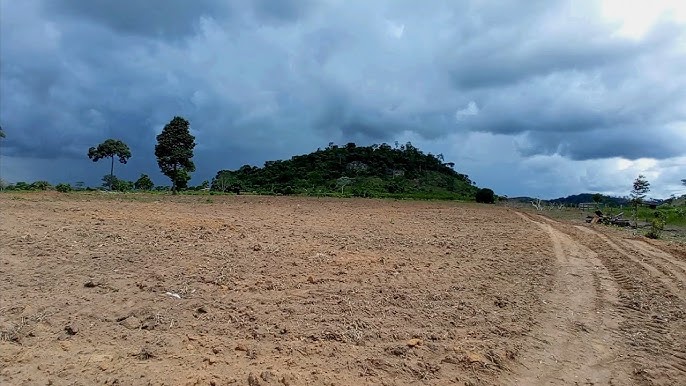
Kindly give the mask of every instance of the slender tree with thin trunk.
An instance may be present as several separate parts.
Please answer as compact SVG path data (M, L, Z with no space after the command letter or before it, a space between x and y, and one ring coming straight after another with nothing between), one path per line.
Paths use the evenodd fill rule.
M6 137L5 133L3 130L1 126L0 129L0 165L1 167L2 149L2 142L5 142L3 141ZM0 190L4 190L5 184L5 183L0 181ZM0 177L2 174L0 169L0 171Z
M111 191L113 189L114 173L113 173L115 157L118 157L120 163L126 164L131 156L131 152L128 146L120 140L108 139L96 147L89 148L88 152L88 156L94 163L104 158L110 158L111 160L110 179L109 177Z
M648 192L650 191L650 184L647 180L644 175L639 175L633 183L633 188L630 195L632 200L631 201L633 205L634 224L637 228L638 210L639 206L641 205Z

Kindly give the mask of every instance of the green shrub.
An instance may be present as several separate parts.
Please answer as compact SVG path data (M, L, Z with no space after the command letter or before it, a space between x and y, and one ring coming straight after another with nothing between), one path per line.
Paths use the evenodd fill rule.
M495 196L494 191L488 188L482 188L477 191L476 196L476 202L481 203L487 203L491 204L495 202Z
M58 192L65 193L72 191L72 188L70 184L66 183L61 183L57 185L56 184L55 188Z
M646 232L645 236L652 239L659 239L664 229L666 223L664 214L660 211L656 211L655 216L650 222L650 229Z
M45 181L36 181L30 185L29 190L48 190L52 188L52 186L49 182Z

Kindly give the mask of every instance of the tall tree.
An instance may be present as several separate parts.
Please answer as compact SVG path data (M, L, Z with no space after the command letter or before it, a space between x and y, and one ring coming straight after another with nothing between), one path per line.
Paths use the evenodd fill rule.
M2 139L5 139L6 137L5 133L2 128L1 126L0 129L0 160L2 157ZM3 181L3 183L0 183L0 191L4 190L6 185ZM0 174L1 176L1 172L0 170Z
M99 161L100 159L109 158L111 159L110 182L110 189L113 190L114 172L113 174L114 162L114 158L118 157L120 163L125 164L131 156L131 152L128 146L120 140L108 139L96 147L89 148L88 157L95 162Z
M647 194L650 190L650 184L647 180L644 175L639 175L633 183L633 187L630 195L631 197L634 210L634 221L636 228L637 226L638 208L643 201Z
M163 174L170 178L172 185L172 194L177 194L178 190L186 186L190 177L189 173L195 171L195 166L192 160L193 154L193 150L196 144L194 136L190 134L189 122L185 119L176 115L164 128L162 132L157 136L157 144L155 148L155 153L158 164Z

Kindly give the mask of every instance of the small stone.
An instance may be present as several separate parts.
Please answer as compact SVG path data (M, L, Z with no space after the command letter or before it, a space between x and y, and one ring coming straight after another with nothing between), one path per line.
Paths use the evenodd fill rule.
M213 356L212 356L205 358L205 361L209 363L208 364L212 365L216 363L217 362L217 358Z
M254 250L252 251L261 251L262 249L261 245L257 244L255 245L254 245L252 249Z
M307 279L308 282L312 284L314 284L316 282L314 278L311 276L310 275Z
M69 335L75 335L77 334L79 330L77 326L73 324L71 324L66 326L65 325L64 331Z
M248 350L248 349L244 344L240 343L239 342L235 348L236 351L242 351L247 352Z
M204 314L208 313L207 309L203 306L201 306L197 308L197 313L200 314Z
M212 351L214 354L218 354L222 352L222 349L219 347L214 347L213 346Z
M88 280L88 281L84 283L84 287L89 288L93 288L97 286L98 285L91 280Z
M422 340L417 338L412 338L414 339L411 339L406 342L407 346L412 347L414 347L422 345Z

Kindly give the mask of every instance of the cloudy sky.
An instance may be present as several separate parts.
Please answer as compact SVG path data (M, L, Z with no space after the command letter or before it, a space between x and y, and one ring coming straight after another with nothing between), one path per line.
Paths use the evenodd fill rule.
M441 153L481 186L491 187L499 194L555 197L587 191L627 195L634 177L643 172L652 183L654 197L686 193L679 181L686 176L686 4L682 0L591 0L587 1L515 0L431 1L399 0L146 0L0 0L0 124L8 135L2 146L1 173L4 180L84 181L95 186L110 167L105 161L95 164L86 157L87 149L109 137L123 139L134 152L129 164L115 166L121 178L133 179L146 172L159 184L169 183L158 172L153 152L156 136L175 114L187 118L197 139L195 185L224 169L310 152L331 142L367 144L411 141L426 152Z

